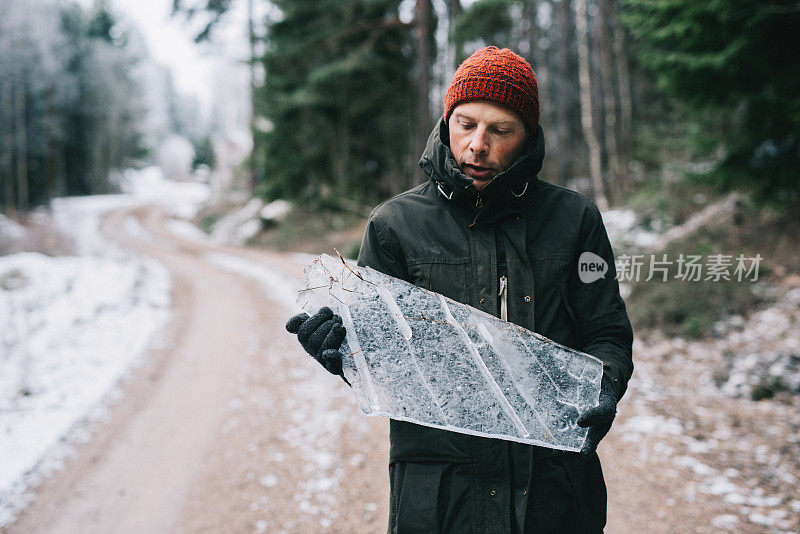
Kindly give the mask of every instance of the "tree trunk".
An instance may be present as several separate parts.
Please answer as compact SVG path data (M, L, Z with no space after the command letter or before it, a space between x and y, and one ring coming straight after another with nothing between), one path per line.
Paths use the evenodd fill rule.
M597 37L600 54L600 66L603 100L604 136L608 165L609 183L617 193L621 190L620 178L622 173L619 155L617 137L617 90L614 82L615 74L614 59L612 55L611 32L610 28L612 7L611 0L599 0L599 15L597 25Z
M430 67L432 58L431 43L432 21L432 11L431 0L416 0L415 11L415 28L414 32L416 45L416 111L415 116L416 122L414 147L415 145L417 156L424 151L425 145L432 126L429 100L431 83ZM408 177L407 186L412 187L416 173L412 172Z
M581 112L581 122L584 134L589 150L590 177L593 186L595 201L599 209L604 212L608 207L608 202L605 194L602 175L600 143L594 130L591 75L589 60L588 20L586 0L576 0L576 26L578 49Z
M337 193L346 192L349 178L350 155L349 114L348 89L345 81L339 88L340 101L339 102L336 124L337 124L337 136L336 150L332 157L335 162L336 182Z
M124 128L122 118L119 113L119 109L112 110L110 128L111 135L109 137L107 162L104 177L104 192L112 192L109 176L112 169L121 169L123 162L123 146L126 141L123 135Z
M255 192L257 184L257 154L258 152L256 144L257 140L255 125L256 105L255 106L256 92L256 46L254 0L247 0L248 26L249 50L250 61L249 70L249 82L250 114L249 129L252 140L251 151L249 161L249 186L251 195Z
M572 176L575 162L576 147L573 124L573 111L576 107L574 73L572 60L574 56L570 45L574 40L574 18L572 14L572 0L562 0L557 4L556 17L556 23L552 26L558 29L558 33L554 33L552 40L557 46L558 51L555 71L552 77L551 94L554 101L554 120L556 145L554 153L558 156L557 184L565 185Z
M15 109L16 115L15 126L17 155L16 162L17 200L16 206L23 212L28 211L29 203L28 172L28 161L27 138L26 107L25 80L21 75L17 79L15 101Z
M450 0L449 5L449 29L452 39L454 50L454 68L456 68L466 59L464 49L464 43L462 39L454 34L455 24L462 11L461 0Z
M3 80L0 89L0 141L0 179L3 185L3 195L6 213L10 215L14 215L16 208L14 182L14 174L12 166L13 156L13 102L11 93L13 89L11 81Z
M550 72L546 58L546 50L539 45L541 38L541 29L537 24L537 0L526 0L523 10L523 19L525 20L524 33L524 38L527 43L529 51L528 58L535 73L537 83L537 87L541 95L543 88L551 86L550 78ZM540 117L552 117L554 110L554 100L552 97L539 100L540 108ZM549 92L545 90L545 94Z
M101 184L103 153L103 140L107 134L106 129L107 124L96 125L97 131L92 137L93 141L91 143L90 154L89 194L94 194L98 192Z
M614 53L616 58L615 62L619 93L620 122L618 131L621 165L625 166L622 170L622 187L627 186L627 165L630 159L630 149L632 141L632 123L633 109L631 91L631 77L629 69L629 61L626 44L626 36L624 28L619 23L619 19L614 15L612 28Z
M54 108L55 87L51 82L47 87L46 92L45 115L45 129L46 129L44 170L46 191L45 191L47 203L54 197L55 191L56 156L55 155L55 128L56 114Z

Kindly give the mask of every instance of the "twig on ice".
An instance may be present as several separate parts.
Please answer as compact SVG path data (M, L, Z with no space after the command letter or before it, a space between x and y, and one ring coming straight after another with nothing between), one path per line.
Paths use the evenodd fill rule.
M313 290L325 288L330 288L330 285L325 286L324 284L323 286L319 286L308 288L306 288L298 290L298 292L312 291Z
M422 313L420 313L420 317L412 317L404 316L403 319L425 320L438 324L450 324L449 322L445 321L440 321L432 319L427 317Z
M354 275L358 278L363 281L377 286L378 285L363 278L361 274L353 270L347 263L339 251L335 247L334 250L342 262L345 267Z
M351 290L344 287L341 287L342 290L353 293L363 294L362 292L354 290Z

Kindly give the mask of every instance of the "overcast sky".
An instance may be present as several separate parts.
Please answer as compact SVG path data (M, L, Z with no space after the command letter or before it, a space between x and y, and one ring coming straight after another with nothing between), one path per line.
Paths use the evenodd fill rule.
M215 33L213 43L197 45L192 40L193 32L183 16L170 17L172 0L108 0L113 13L138 26L146 41L150 54L155 61L169 67L173 72L176 88L180 93L196 96L205 108L211 104L215 73L220 62L232 62L244 59L247 53L246 18L245 1L234 0L232 11L228 13ZM93 4L95 0L78 0L88 7Z

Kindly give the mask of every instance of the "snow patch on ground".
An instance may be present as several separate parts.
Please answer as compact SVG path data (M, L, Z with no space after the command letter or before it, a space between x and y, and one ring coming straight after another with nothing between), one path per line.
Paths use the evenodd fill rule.
M791 277L778 288L762 285L758 289L774 304L747 316L733 316L713 326L713 339L689 341L678 338L668 339L654 331L634 341L635 372L620 407L620 418L611 430L636 449L638 459L660 478L679 480L674 486L675 500L691 503L690 507L709 506L717 511L711 526L720 531L800 532L800 514L791 506L800 476L800 356L800 288L796 277ZM700 210L682 224L670 228L660 220L645 228L631 209L608 210L602 214L615 254L648 254L690 234L709 222L736 209L739 197L734 193ZM622 283L623 296L631 289Z
M611 209L602 213L603 220L611 243L617 254L623 252L629 254L662 249L670 242L684 237L694 232L702 226L726 213L733 211L742 198L736 193L732 193L722 199L705 207L680 225L672 226L669 221L658 218L650 220L646 228L632 209L627 208Z
M291 414L292 424L284 436L305 460L298 490L292 497L298 509L304 513L315 517L323 529L328 529L337 522L342 504L340 500L343 487L345 470L334 453L344 427L349 426L348 431L364 436L369 431L365 417L353 417L353 413L361 413L352 392L338 378L327 373L311 357L303 357L292 379L291 394L285 400L285 413ZM351 465L363 460L356 457L349 458Z
M634 440L639 439L634 435L639 434L657 435L670 434L680 434L683 429L679 421L673 418L666 418L655 415L637 415L627 419L621 426L621 430L630 436L630 439Z
M100 219L102 215L113 210L138 205L137 199L130 195L96 195L83 197L66 197L53 199L51 203L53 224L56 228L65 233L73 240L73 246L72 253L77 256L123 257L122 252L115 246L111 245L102 236L99 229Z
M35 253L21 253L0 258L0 279L24 276L24 282L14 288L0 291L0 334L4 356L0 363L0 458L0 500L4 503L0 516L1 524L6 503L26 473L30 472L53 445L90 411L114 384L119 376L142 354L150 338L165 322L169 315L170 276L161 265L153 262L128 262L96 257L71 257L51 258Z
M74 241L73 256L51 257L29 251L0 257L0 474L0 527L11 522L32 497L25 490L57 467L70 452L70 445L90 437L82 422L101 417L103 401L112 400L118 380L141 358L156 333L169 321L171 302L171 283L168 271L155 261L133 257L107 242L100 233L100 218L110 210L153 202L168 203L175 214L192 216L207 196L207 187L200 184L165 182L156 168L125 172L126 194L54 199L51 205L52 224ZM140 239L152 239L142 228ZM137 233L133 224L126 224L127 230Z
M124 171L120 186L122 191L137 199L137 203L156 203L166 205L173 216L184 219L192 219L204 203L208 201L209 195L209 188L207 184L196 182L181 182L165 180L160 168L154 166L138 170L128 169Z
M677 481L672 489L676 499L697 506L712 506L718 511L712 521L712 527L723 531L742 532L746 531L797 532L800 527L794 494L800 477L800 397L793 393L798 376L796 355L800 344L800 287L787 287L774 305L747 318L735 317L715 326L715 338L695 341L665 338L655 331L635 340L634 350L636 369L627 393L620 406L620 419L612 429L623 441L633 444L640 460L647 463L653 472L653 462L658 463L657 476ZM772 388L776 398L753 402L751 395L755 388Z
M730 514L723 514L717 516L713 518L711 522L711 526L715 528L724 530L733 531L740 529L738 517Z
M732 397L744 397L756 400L784 393L800 395L800 287L795 287L783 293L773 306L757 312L746 320L737 316L714 325L715 334L726 341L727 349L722 363L717 366L714 377L724 393Z
M654 247L658 245L662 235L639 226L636 213L630 209L621 209L606 210L602 215L603 221L610 241L615 251L628 251L632 249L640 250Z
M24 234L24 228L19 224L1 214L0 215L0 242L5 242L21 238Z
M263 201L257 198L252 198L243 206L237 210L224 216L215 224L210 237L212 241L222 244L242 245L255 236L262 228L262 223L259 217L259 212L264 206Z

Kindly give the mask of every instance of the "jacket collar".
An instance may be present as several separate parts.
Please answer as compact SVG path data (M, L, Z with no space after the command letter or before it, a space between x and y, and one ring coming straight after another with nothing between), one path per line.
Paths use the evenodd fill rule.
M448 201L464 206L472 211L474 218L470 226L475 228L492 225L507 216L521 213L524 207L532 197L537 175L541 168L544 156L544 140L542 128L538 125L535 137L528 140L524 153L505 171L497 175L494 180L484 187L480 193L471 188L472 179L464 175L458 167L449 146L449 131L446 123L441 118L429 136L426 147L419 164L423 171L434 183L443 197Z

